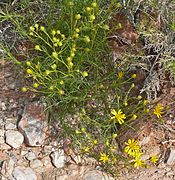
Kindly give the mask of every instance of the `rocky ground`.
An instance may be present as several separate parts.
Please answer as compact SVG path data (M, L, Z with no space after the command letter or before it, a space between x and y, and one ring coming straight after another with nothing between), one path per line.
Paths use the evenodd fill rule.
M64 150L64 143L68 140L60 140L54 137L54 132L59 133L59 129L47 123L47 118L43 111L45 105L32 94L28 93L22 93L20 90L22 86L25 83L23 74L19 73L14 65L8 62L1 60L0 63L0 176L2 180L38 180L42 179L47 180L96 180L114 179L113 178L97 169L100 168L93 159L90 158L85 160L75 155L71 157L66 154ZM123 168L120 175L117 179L122 180L132 179L145 180L166 180L175 179L175 112L174 108L175 102L175 87L169 87L161 96L158 100L165 106L168 107L164 119L164 123L152 123L151 121L145 124L138 134L138 138L143 148L144 154L143 159L145 160L149 159L151 155L157 155L159 158L157 165L148 167L148 169L130 170Z

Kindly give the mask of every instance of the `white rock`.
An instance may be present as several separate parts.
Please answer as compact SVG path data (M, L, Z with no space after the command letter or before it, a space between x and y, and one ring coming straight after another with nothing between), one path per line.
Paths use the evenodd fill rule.
M50 155L52 162L55 167L60 168L64 167L65 163L65 159L66 159L64 154L64 150L60 149L59 150L52 152Z
M24 139L23 135L19 132L14 130L9 130L5 132L5 139L6 143L13 147L14 148L19 148L22 144L24 140Z
M145 137L142 139L143 140L139 142L140 146L142 146L146 144L150 141L151 137L149 136Z
M169 165L171 165L175 164L175 149L170 149L169 157L168 158L166 163Z
M43 106L37 103L38 102L34 102L27 105L26 106L24 110L24 112L21 119L18 123L18 128L22 134L23 134L25 139L25 143L29 146L40 146L44 144L44 141L46 137L46 132L48 128L45 114L43 110Z
M16 125L12 123L8 123L5 125L5 129L8 130L12 130L16 129Z
M49 156L44 156L46 157L42 158L43 165L47 167L45 168L48 168L53 167Z
M30 163L30 167L33 169L35 169L39 167L42 167L43 165L42 161L41 161L38 159L33 159L35 160L31 160Z
M4 142L4 133L5 133L4 129L0 129L0 144L3 144Z
M28 168L23 167L19 167L19 166L15 168L12 174L11 180L37 180L37 177L35 173L32 169L28 167Z
M0 107L4 112L7 108L6 107L6 106L5 102L1 102Z
M9 177L11 175L14 168L15 164L14 160L11 158L9 160L5 161L3 161L1 169L1 174L7 177Z
M88 171L83 175L82 180L113 180L115 179L106 174L101 172L101 171L94 170L90 170Z
M35 153L31 151L27 153L25 157L26 157L26 159L30 161L33 160L37 158Z

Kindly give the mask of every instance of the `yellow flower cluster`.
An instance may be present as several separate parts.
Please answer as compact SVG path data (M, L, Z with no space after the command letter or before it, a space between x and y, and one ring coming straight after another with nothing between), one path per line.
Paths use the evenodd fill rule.
M128 139L128 142L125 142L126 147L124 148L124 152L126 153L131 157L135 159L133 159L134 165L134 167L138 168L144 165L145 165L143 160L141 160L141 155L142 155L140 146L139 145L138 141L137 141L134 139Z

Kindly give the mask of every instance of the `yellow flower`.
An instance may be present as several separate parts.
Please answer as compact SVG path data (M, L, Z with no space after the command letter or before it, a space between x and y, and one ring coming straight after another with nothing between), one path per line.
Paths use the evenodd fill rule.
M125 113L124 115L123 113L120 108L120 111L119 109L117 113L116 110L112 109L111 112L111 114L115 115L114 116L110 118L112 119L116 119L119 124L123 124L124 123L124 119L126 119Z
M161 104L157 104L155 108L153 113L159 118L160 118L163 113L162 110L163 110L163 106Z
M108 155L107 155L104 153L100 153L100 157L99 161L103 161L101 162L106 163L108 160L109 162L109 158Z
M137 117L137 115L135 114L132 116L132 120L135 120Z
M143 100L143 105L145 105L149 102L147 100Z
M139 158L141 157L136 157L133 162L134 162L134 167L139 169L140 167L144 165L144 161Z
M113 134L112 137L112 138L116 138L118 135L117 134Z
M121 71L119 72L118 73L118 77L119 79L123 78L124 73Z
M135 78L138 76L135 74L134 74L130 77Z
M94 140L93 143L95 145L99 142L96 140Z
M84 149L84 152L89 152L90 148L88 147Z
M105 142L106 146L109 146L110 145L109 140L106 140L106 144Z
M157 155L153 155L150 159L151 162L155 164L157 163L158 159Z
M126 147L124 148L124 152L125 152L131 156L135 157L139 157L141 155L140 151L140 147L138 143L139 142L133 139L128 139L128 142L125 142Z
M28 74L32 74L33 72L31 69L27 69L26 71Z

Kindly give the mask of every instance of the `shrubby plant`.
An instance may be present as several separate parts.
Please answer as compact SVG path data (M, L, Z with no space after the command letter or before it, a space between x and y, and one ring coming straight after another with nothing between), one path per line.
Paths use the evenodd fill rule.
M89 0L81 2L77 0L73 1L52 1L48 6L50 10L48 14L49 18L33 18L29 16L25 18L24 14L15 14L8 12L1 12L0 18L4 21L11 22L16 29L20 41L28 42L27 52L24 52L22 62L18 57L18 48L14 45L10 47L6 44L2 46L8 58L19 65L24 72L25 76L29 81L30 86L25 86L21 89L23 92L32 91L43 97L47 104L50 115L52 121L59 121L59 125L64 131L61 137L71 139L71 146L77 154L94 157L104 169L114 174L118 173L116 167L119 162L123 161L137 168L146 166L146 162L141 160L142 152L138 141L134 139L130 139L126 140L124 149L121 149L118 145L120 141L118 137L121 128L131 129L136 129L133 125L135 121L149 116L149 109L147 105L147 101L144 96L139 95L135 82L136 74L132 74L124 69L121 71L120 67L114 66L109 55L110 53L107 38L112 33L109 27L109 22L112 15L121 8L121 4L114 1L108 4L104 1L95 1ZM163 113L161 105L158 105L153 112L159 119ZM149 161L157 162L158 157L152 157ZM54 15L58 16L55 19Z

